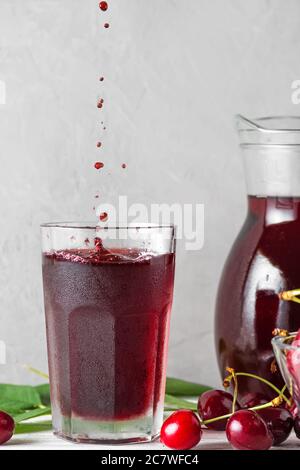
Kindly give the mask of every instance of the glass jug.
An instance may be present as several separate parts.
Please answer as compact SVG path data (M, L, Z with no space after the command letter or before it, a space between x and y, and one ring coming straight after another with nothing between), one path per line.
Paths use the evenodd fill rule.
M226 261L220 281L216 305L215 332L216 348L220 371L224 378L228 366L238 371L258 374L280 387L284 385L278 371L274 371L273 362L274 358L271 345L272 332L276 327L293 331L300 329L300 305L280 300L278 296L279 292L300 287L300 117L269 117L256 119L252 121L238 114L237 120L240 145L246 177L248 200L248 211L246 219ZM241 395L251 392L260 392L270 398L274 398L274 391L260 382L250 378L240 378L239 389Z

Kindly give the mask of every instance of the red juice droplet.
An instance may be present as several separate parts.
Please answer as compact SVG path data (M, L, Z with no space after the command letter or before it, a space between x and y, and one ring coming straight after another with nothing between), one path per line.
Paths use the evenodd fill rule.
M100 77L99 80L99 81L103 82L101 81L104 81L104 77Z
M108 29L110 27L109 23L105 23L104 26L104 28Z
M104 167L104 163L100 162L96 162L94 165L95 169L99 170Z
M106 212L102 212L104 213L101 213L99 217L100 221L105 222L108 220L108 214Z
M95 199L98 199L99 197L99 195L97 193L95 196Z
M102 143L101 142L97 142L97 146L99 149L102 145Z
M99 6L99 8L103 11L107 11L108 9L108 3L105 1L100 1Z
M127 166L124 162L122 165L123 170L124 169L128 168L127 167Z
M101 239L97 237L94 240L94 244L96 251L102 251L103 247L103 244Z

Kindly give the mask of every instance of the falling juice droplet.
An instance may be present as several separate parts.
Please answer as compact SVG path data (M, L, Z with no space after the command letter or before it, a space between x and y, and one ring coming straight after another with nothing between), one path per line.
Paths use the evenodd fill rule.
M104 77L100 77L99 80L101 82L105 81L104 80Z
M104 28L108 29L110 27L109 23L105 23L104 26Z
M101 142L97 142L97 146L99 149L102 145L102 143Z
M100 110L103 106L104 100L102 98L100 99L99 99L97 103L97 106Z
M99 218L101 222L106 222L108 219L108 214L105 212L104 212L100 214Z
M127 166L124 162L122 165L123 170L124 169L128 168L127 167Z
M104 164L101 162L96 162L94 165L95 169L99 170L104 167Z
M100 1L99 6L99 8L103 11L107 11L108 7L108 3L105 1Z

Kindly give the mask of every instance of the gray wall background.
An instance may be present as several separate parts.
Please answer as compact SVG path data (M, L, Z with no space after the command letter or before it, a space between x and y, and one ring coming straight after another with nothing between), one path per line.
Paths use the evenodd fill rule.
M47 370L41 284L39 224L44 220L92 219L92 197L97 188L112 203L120 193L128 195L130 202L205 203L205 247L199 252L187 252L179 243L175 301L173 313L169 357L169 374L216 385L219 381L213 343L213 315L216 290L223 263L244 216L246 205L244 181L232 116L238 111L250 116L274 114L299 114L299 108L291 103L291 82L300 77L299 52L300 1L296 0L126 0L110 0L110 11L100 15L97 0L0 0L0 80L6 81L7 103L0 106L0 207L1 221L0 244L0 338L6 342L8 364L0 367L0 381L27 382L37 380L21 367L26 362L42 370ZM100 95L106 100L102 115L107 128L101 152L94 145L102 135L97 124L101 120L95 102ZM101 177L91 167L100 153L107 166ZM105 21L112 23L109 31L102 28ZM124 160L128 165L127 172L119 168ZM107 77L103 85L97 81L100 75Z

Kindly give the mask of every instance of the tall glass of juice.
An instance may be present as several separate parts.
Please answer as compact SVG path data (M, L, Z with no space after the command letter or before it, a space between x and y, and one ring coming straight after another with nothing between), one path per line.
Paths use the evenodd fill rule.
M80 223L42 224L43 277L49 369L54 433L61 437L79 442L146 442L157 438L162 423L166 373L167 348L173 292L175 263L175 231L173 226L152 225L100 228L92 224Z

